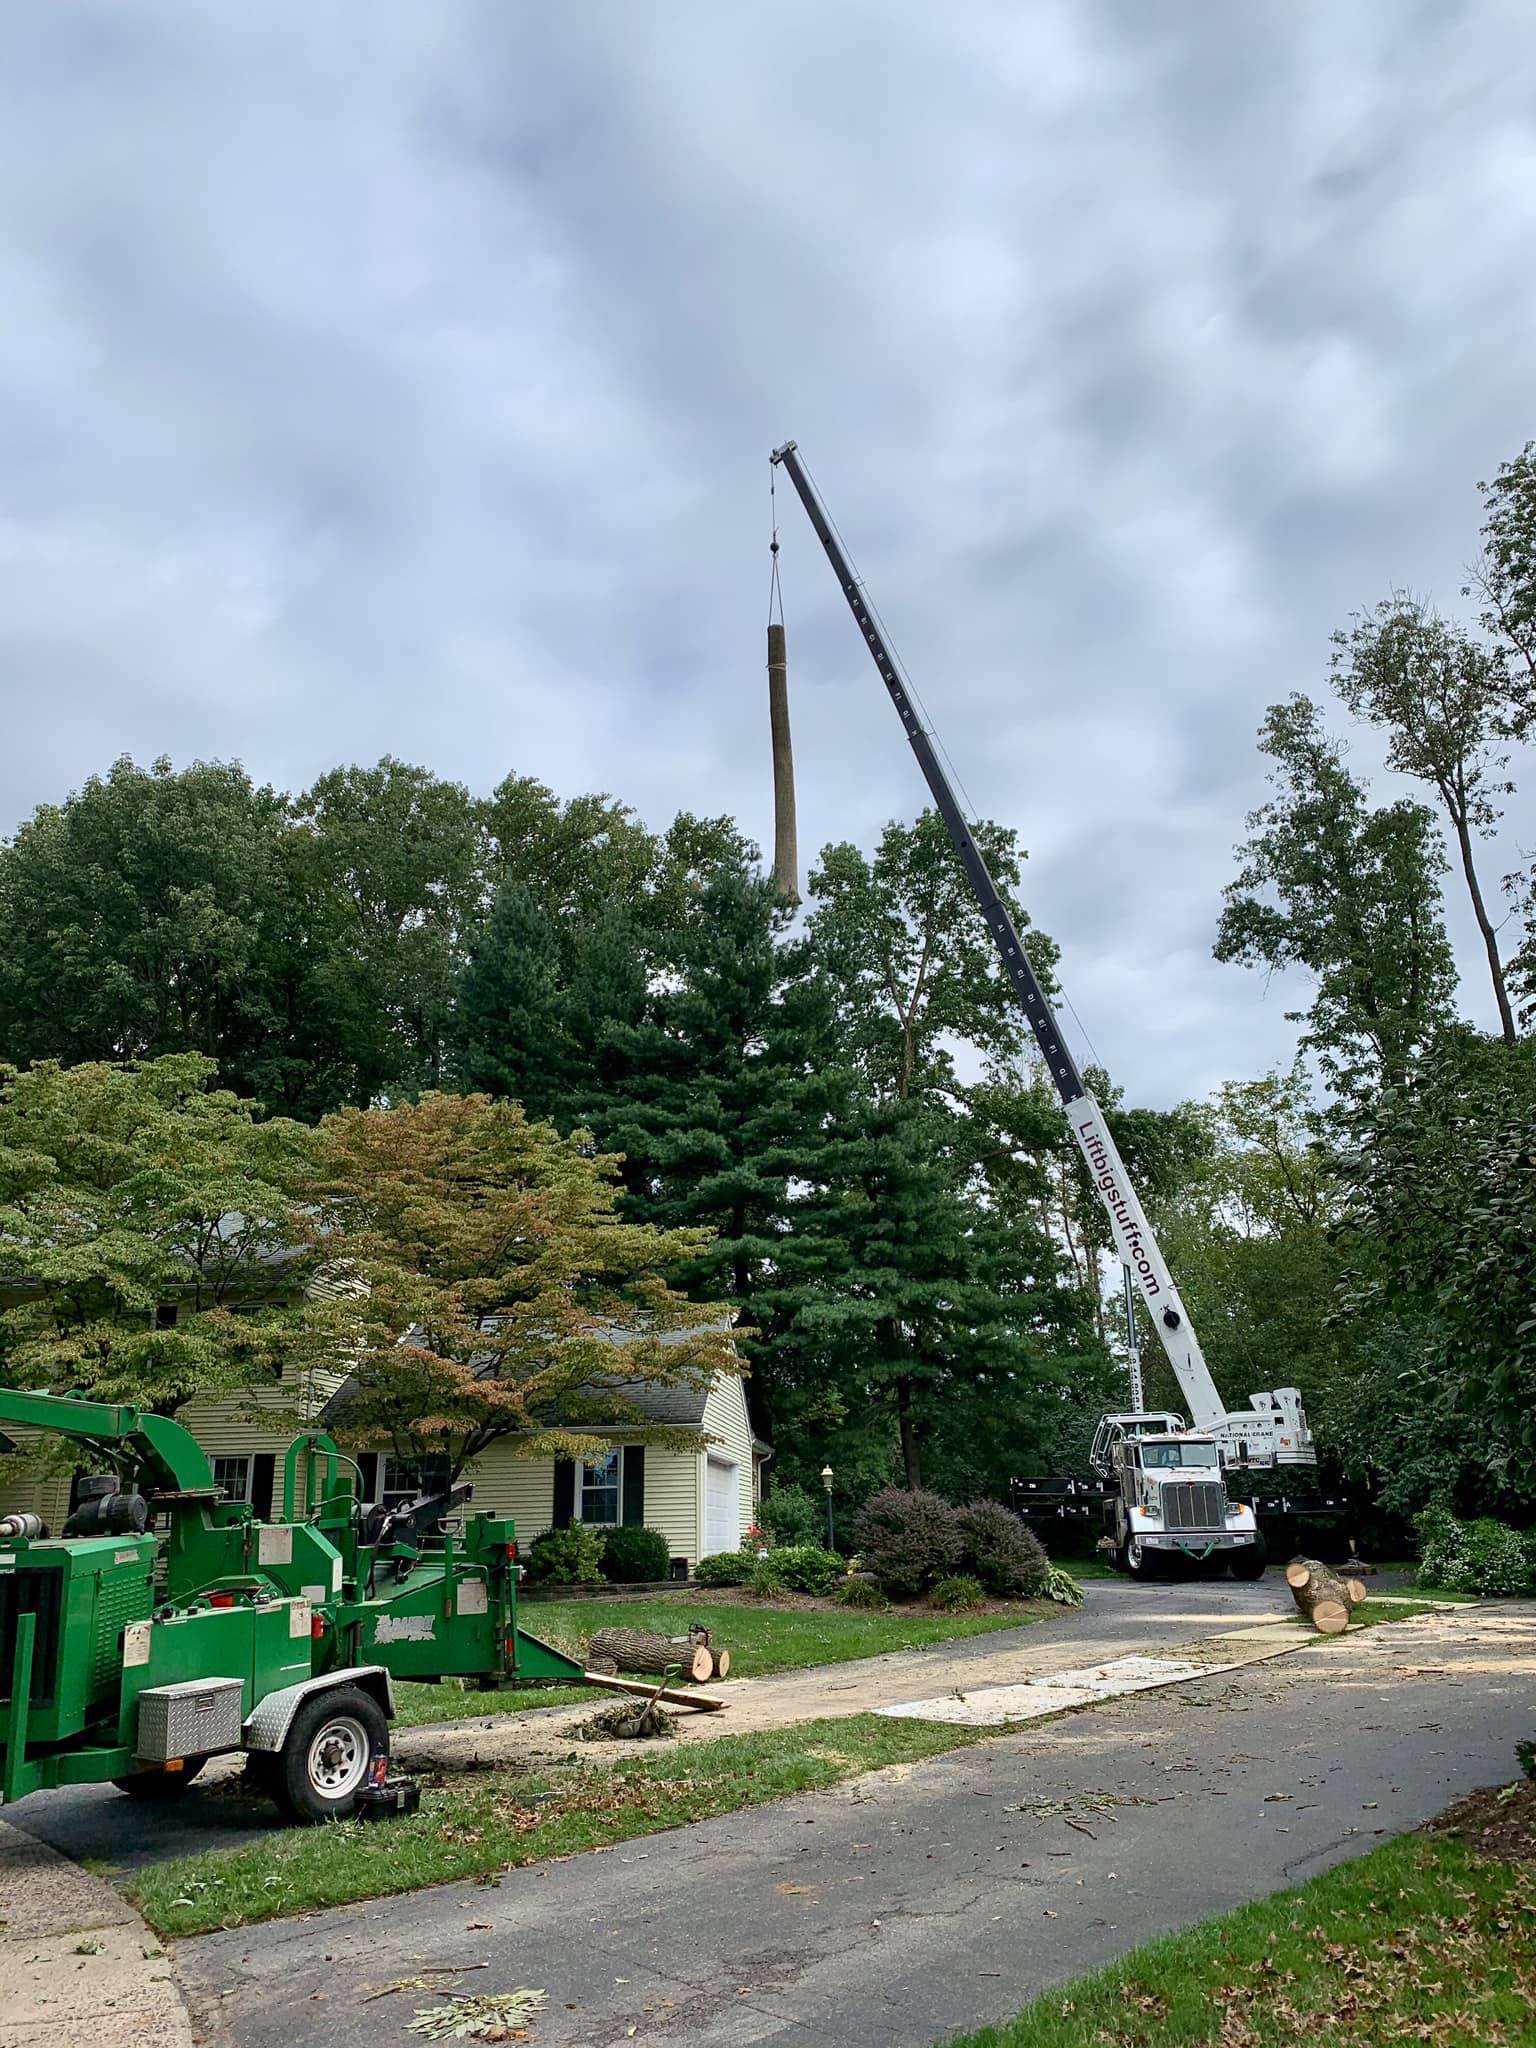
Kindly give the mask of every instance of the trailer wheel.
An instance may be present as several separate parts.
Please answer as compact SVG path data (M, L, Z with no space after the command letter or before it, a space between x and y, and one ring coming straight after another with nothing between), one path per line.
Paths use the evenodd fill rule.
M146 1802L167 1802L177 1799L188 1790L208 1761L206 1757L186 1759L182 1769L175 1771L153 1768L114 1779L114 1786L131 1798Z
M1256 1581L1263 1575L1267 1562L1267 1549L1263 1536L1259 1534L1252 1545L1244 1545L1234 1550L1230 1556L1230 1569L1232 1577L1239 1581Z
M304 1700L296 1711L281 1751L276 1754L270 1785L271 1794L280 1811L292 1822L309 1824L348 1817L354 1811L358 1793L366 1781L373 1758L388 1754L388 1722L376 1701L358 1688L342 1687Z

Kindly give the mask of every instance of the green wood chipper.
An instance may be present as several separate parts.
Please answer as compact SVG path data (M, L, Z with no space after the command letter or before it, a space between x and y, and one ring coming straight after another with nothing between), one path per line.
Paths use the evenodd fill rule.
M244 1751L247 1771L292 1821L313 1822L386 1807L394 1680L464 1679L483 1689L585 1677L580 1664L517 1627L518 1550L512 1520L481 1513L450 1525L473 1492L467 1482L395 1507L363 1504L355 1484L356 1467L322 1431L298 1435L285 1458L281 1517L260 1520L247 1503L220 1499L205 1452L179 1423L130 1406L0 1389L0 1426L68 1437L112 1474L86 1482L60 1538L51 1537L35 1515L0 1516L0 1801L11 1802L39 1788L109 1782L135 1798L175 1797L213 1755Z

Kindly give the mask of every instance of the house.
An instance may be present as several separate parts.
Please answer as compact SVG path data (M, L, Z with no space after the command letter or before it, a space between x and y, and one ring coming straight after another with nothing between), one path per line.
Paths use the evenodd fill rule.
M702 1556L736 1549L757 1511L762 1466L770 1451L751 1431L742 1380L723 1373L707 1388L615 1380L615 1394L654 1425L701 1432L706 1447L688 1451L634 1441L640 1425L632 1420L609 1429L581 1426L612 1445L597 1460L579 1466L568 1460L519 1458L511 1439L492 1445L463 1475L475 1484L473 1508L513 1517L522 1544L549 1528L581 1521L603 1527L645 1523L665 1537L671 1558L691 1569ZM309 1373L301 1383L288 1379L253 1394L185 1405L178 1416L209 1456L216 1483L227 1498L249 1500L260 1517L281 1508L283 1457L292 1439L291 1418L329 1428L345 1448L345 1377L340 1373ZM0 1455L0 1512L30 1509L57 1533L69 1513L74 1482L68 1474L42 1479ZM382 1452L359 1453L365 1499L390 1501L410 1498L438 1478L431 1465L417 1469Z
M606 1429L582 1423L582 1433L601 1437L611 1446L591 1462L521 1457L513 1439L500 1440L467 1466L463 1475L474 1483L473 1508L513 1517L522 1544L549 1529L579 1522L601 1528L644 1524L664 1536L676 1572L680 1562L690 1570L702 1556L739 1549L745 1531L755 1519L768 1446L752 1434L741 1378L720 1373L707 1388L616 1380L614 1390L626 1411L667 1429L697 1431L705 1438L704 1448L685 1450L634 1441L642 1425L633 1420ZM360 1453L366 1496L385 1501L408 1498L447 1474L405 1466L384 1453ZM345 1399L343 1393L321 1420L345 1442Z

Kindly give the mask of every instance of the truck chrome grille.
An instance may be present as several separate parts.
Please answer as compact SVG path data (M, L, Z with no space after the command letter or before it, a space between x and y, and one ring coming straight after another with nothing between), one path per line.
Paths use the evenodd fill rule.
M1225 1490L1221 1484L1210 1482L1164 1484L1161 1493L1161 1505L1165 1530L1172 1532L1219 1530L1225 1526L1226 1509Z

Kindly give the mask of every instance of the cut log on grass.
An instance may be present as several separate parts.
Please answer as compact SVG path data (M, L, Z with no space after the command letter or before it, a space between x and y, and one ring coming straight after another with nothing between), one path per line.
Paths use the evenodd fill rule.
M610 1662L616 1670L637 1671L660 1675L676 1669L696 1682L706 1682L715 1675L715 1654L705 1645L675 1644L670 1638L650 1631L621 1627L596 1630L589 1641L587 1657L588 1667L602 1671Z
M1364 1595L1364 1589L1357 1580L1352 1585L1338 1577L1329 1567L1314 1559L1298 1558L1287 1566L1285 1576L1299 1612L1307 1618L1318 1632L1327 1635L1342 1633L1348 1626L1350 1610ZM1359 1587L1358 1599L1352 1587Z
M713 1696L666 1686L657 1687L638 1681L619 1678L588 1669L583 1674L586 1683L604 1690L653 1699L703 1712L719 1711L725 1709L727 1702Z

